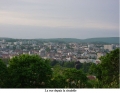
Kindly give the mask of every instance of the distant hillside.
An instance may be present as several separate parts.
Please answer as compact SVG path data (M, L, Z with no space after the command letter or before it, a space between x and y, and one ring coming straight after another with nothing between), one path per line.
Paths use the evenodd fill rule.
M1 37L0 36L0 40L6 39L5 40L11 39L13 38Z
M102 38L94 38L82 39L68 38L61 38L47 39L38 39L42 41L56 42L77 42L81 43L79 42L84 43L119 43L119 37L106 37Z
M66 43L64 42L68 43L71 42L84 43L117 43L118 45L119 41L119 37L105 37L101 38L93 38L83 39L69 38L59 38L45 39L32 39L34 40L38 40L44 42L61 42ZM8 41L14 41L12 42L19 40L21 40L19 39L5 38L0 38L0 40L4 39ZM33 40L31 39L22 39L23 40Z
M54 38L52 39L39 39L40 41L53 42L68 42L66 43L71 42L80 42L81 40L80 39L70 38Z
M119 37L105 37L107 38L103 37L105 38L94 38L84 39L83 42L99 42L112 43L119 43Z

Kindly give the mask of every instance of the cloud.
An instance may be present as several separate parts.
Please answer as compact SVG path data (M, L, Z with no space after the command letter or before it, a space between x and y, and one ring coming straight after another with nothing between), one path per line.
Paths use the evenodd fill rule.
M110 30L106 30L106 31L99 29L101 30L89 29L85 29L69 28L57 28L43 27L39 27L27 26L23 26L15 25L17 26L5 25L0 25L0 37L4 37L19 38L29 39L40 38L79 38L81 39L97 37L118 37L119 35L118 36L119 32L118 31Z
M1 0L0 5L0 36L4 37L28 38L32 38L41 37L45 38L60 37L73 37L82 38L108 36L118 36L119 28L119 5L118 0L105 0L104 2L101 0Z
M69 17L65 19L65 18L56 17L55 19L55 17L51 15L50 17L43 12L43 14L42 12L40 16L39 16L36 14L30 14L22 12L18 12L4 11L0 11L0 24L15 25L13 26L17 25L30 26L45 27L50 27L54 28L59 27L72 28L87 29L97 29L112 30L118 30L118 25L109 23L105 23L104 21L95 20L93 19L89 20L91 19L87 20L79 20L72 18L74 19L69 18Z

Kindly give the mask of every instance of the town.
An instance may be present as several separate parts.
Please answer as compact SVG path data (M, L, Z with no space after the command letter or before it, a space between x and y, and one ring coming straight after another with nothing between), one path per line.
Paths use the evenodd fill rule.
M70 42L72 43L56 42L41 42L38 40L19 40L19 39L15 41L5 40L6 39L1 39L0 42L0 58L5 59L10 59L14 57L15 56L21 55L21 54L38 55L43 58L46 59L61 61L67 62L71 61L75 62L78 61L82 63L86 62L87 63L92 62L96 64L100 63L99 57L100 59L100 57L105 55L111 51L117 48L119 48L119 44L113 44L95 43L78 43Z

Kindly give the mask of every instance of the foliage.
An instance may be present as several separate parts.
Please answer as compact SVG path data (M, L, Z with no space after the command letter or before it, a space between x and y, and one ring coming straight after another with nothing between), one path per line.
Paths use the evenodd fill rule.
M7 86L7 81L8 75L7 66L5 65L1 59L0 60L0 87L2 88L6 88Z
M21 56L17 56L11 59L9 65L9 71L11 80L10 83L11 81L10 87L15 88L36 88L49 87L49 82L51 78L52 73L51 68L49 64L49 60L45 60L36 55L31 55L33 56L27 55L19 55Z
M95 74L97 74L96 71L97 68L95 67L97 67L95 63L92 63L89 69L89 74L97 75ZM99 65L99 64L98 63L98 65Z
M88 63L84 62L83 64L82 62L82 69L84 73L89 73L89 70L91 66L93 63L92 62Z
M60 63L56 60L54 60L50 62L51 67L52 66L54 66Z
M104 56L100 58L101 62L101 63L93 67L91 67L93 71L96 75L99 81L100 85L101 86L105 88L118 88L119 86L119 52L120 50L118 49L114 49L116 50L112 51L105 56Z
M55 65L52 69L53 69L53 76L62 75L63 72L65 68L59 65Z
M2 60L7 66L9 64L9 60L11 59L8 58L2 58Z
M87 83L88 79L88 77L87 79L86 74L83 73L82 70L78 70L74 68L65 68L58 65L56 65L53 69L53 76L51 80L51 87L54 88L80 88L91 87L91 85L88 81Z
M66 84L65 79L66 78L62 75L58 74L54 76L51 81L51 88L65 88L65 82Z
M50 48L48 46L46 49L47 52L50 52Z
M87 85L85 85L87 81L87 77L86 76L81 70L71 69L65 69L63 73L66 78L66 82L68 82L68 86L66 86L70 88L71 87L79 87L80 88L81 87L82 88L86 86Z
M64 63L63 67L72 68L76 67L75 66L74 62L70 61L72 62L64 62Z
M76 63L75 61L75 67L76 69L80 69L82 66L82 62L81 64L78 60Z

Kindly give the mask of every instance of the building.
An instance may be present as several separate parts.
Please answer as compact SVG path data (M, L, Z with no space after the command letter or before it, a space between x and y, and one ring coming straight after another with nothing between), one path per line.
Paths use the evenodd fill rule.
M97 64L98 64L102 62L98 59L94 62Z
M42 58L43 57L46 55L46 52L44 48L43 48L39 50L39 54Z
M104 49L107 50L112 51L113 49L113 45L104 45Z
M102 56L104 56L103 53L97 53L97 59L98 59Z

